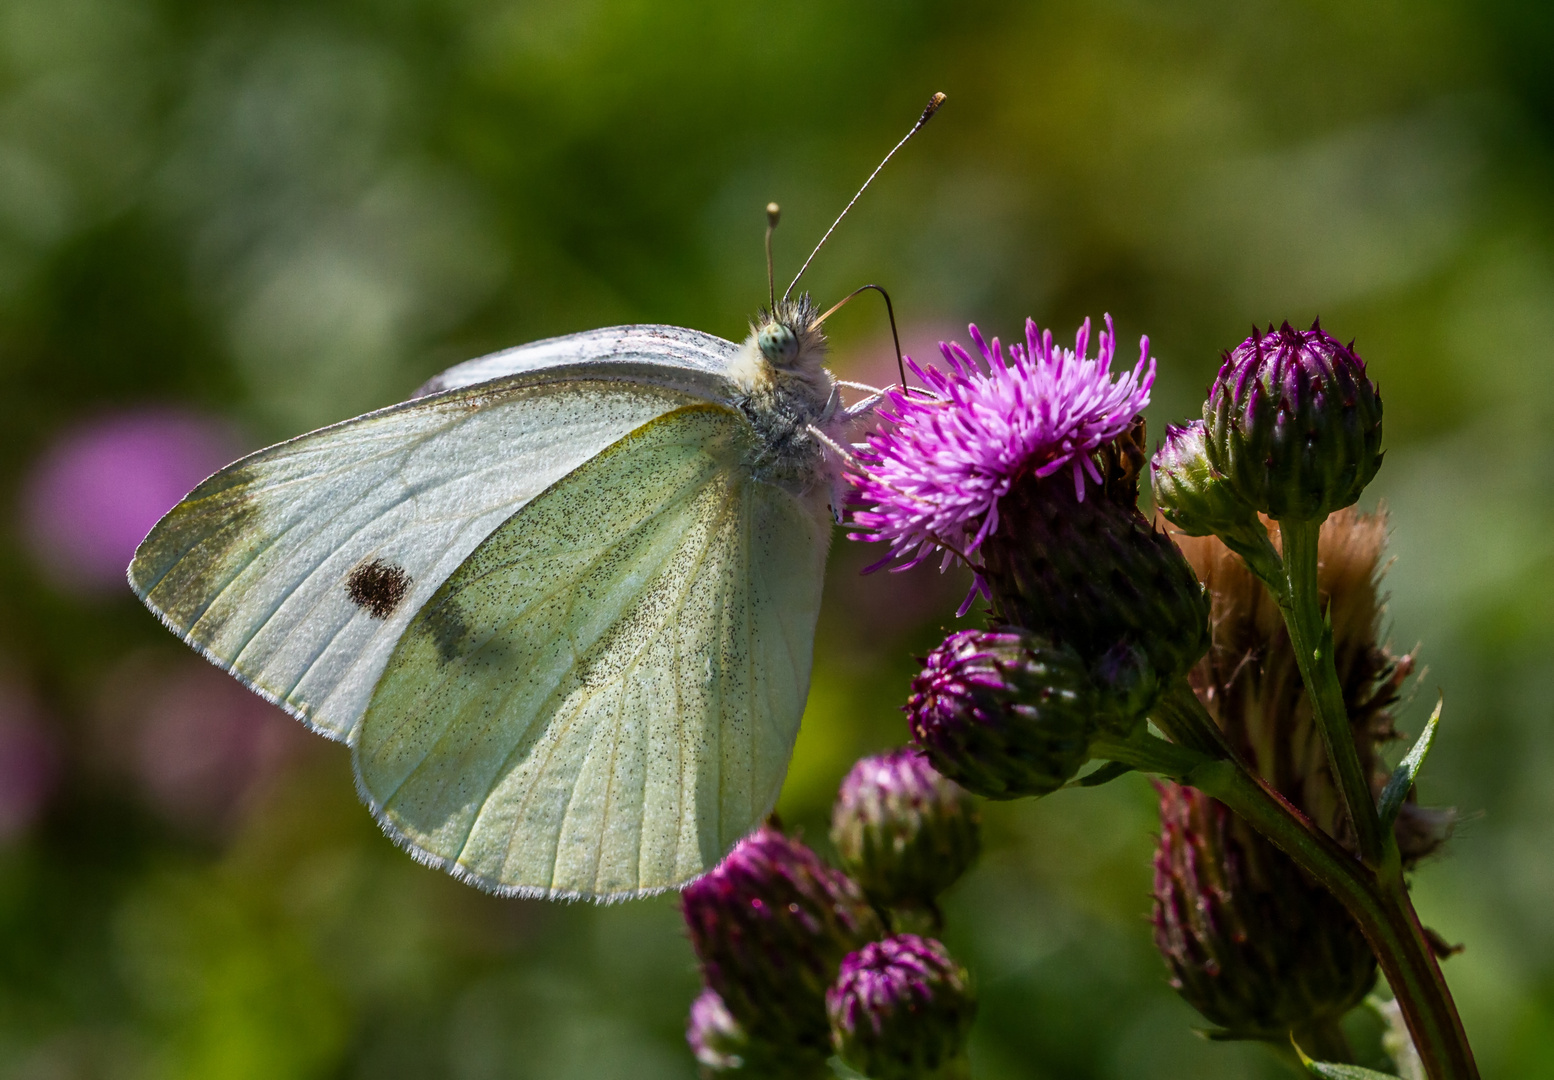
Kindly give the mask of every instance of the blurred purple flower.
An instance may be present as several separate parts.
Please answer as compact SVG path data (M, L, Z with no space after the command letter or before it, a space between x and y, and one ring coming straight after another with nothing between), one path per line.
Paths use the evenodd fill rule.
M868 435L868 449L858 455L866 468L851 477L858 490L853 521L866 531L852 538L889 543L890 551L874 568L896 562L899 569L917 564L938 548L944 549L946 567L954 555L967 560L998 524L998 502L1021 476L1047 477L1069 467L1081 501L1088 482L1102 479L1090 455L1097 447L1123 433L1147 403L1155 369L1146 338L1140 338L1141 356L1133 371L1114 380L1110 372L1116 341L1108 315L1097 358L1086 358L1091 328L1087 319L1078 332L1074 350L1055 347L1052 336L1027 319L1025 343L1010 346L1007 358L997 337L987 343L974 324L968 330L982 357L980 365L957 343L940 343L949 371L909 364L928 392L891 390L882 414L894 427Z
M109 768L132 775L148 801L164 816L195 831L220 831L235 824L252 797L305 739L302 729L285 714L218 669L191 657L166 660L141 654L128 658L107 680L102 690L103 748L110 758Z
M147 409L115 414L84 422L62 432L33 466L23 488L22 511L26 539L41 567L53 582L78 592L106 592L122 588L125 570L137 546L158 519L204 478L239 455L239 447L231 429L221 421L169 409Z
M41 813L56 779L58 759L55 745L43 724L35 701L26 691L8 680L0 681L0 844L13 839L29 828Z

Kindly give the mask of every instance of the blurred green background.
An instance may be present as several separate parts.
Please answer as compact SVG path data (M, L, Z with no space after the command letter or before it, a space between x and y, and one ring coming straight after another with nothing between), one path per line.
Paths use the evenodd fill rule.
M1417 875L1422 916L1466 951L1446 964L1487 1078L1554 1075L1554 278L1554 7L1532 0L1300 3L1290 0L686 3L669 0L239 0L0 0L0 495L8 509L0 559L0 1076L24 1078L691 1077L681 1026L697 982L672 897L605 908L493 900L415 864L383 838L354 796L345 749L310 736L175 642L129 594L119 575L140 533L194 481L238 452L396 400L448 363L539 337L632 320L678 323L737 338L763 297L762 206L782 202L778 271L788 273L935 89L950 103L868 194L806 279L822 302L868 280L890 287L913 354L974 321L1008 339L1028 314L1067 337L1083 316L1113 312L1125 343L1147 331L1161 367L1151 425L1195 413L1218 356L1256 322L1321 319L1367 357L1386 397L1389 456L1373 491L1393 512L1392 639L1430 665L1402 726L1416 731L1439 684L1447 714L1422 794L1468 815L1450 848ZM987 810L988 853L949 900L949 944L976 972L983 1004L973 1052L978 1077L1140 1079L1288 1076L1261 1047L1209 1045L1168 987L1146 925L1154 806L1138 779ZM821 848L834 785L858 754L904 741L901 705L914 661L949 624L966 581L932 571L859 577L875 550L837 538L810 705L781 812ZM884 314L867 299L832 320L837 371L888 379Z

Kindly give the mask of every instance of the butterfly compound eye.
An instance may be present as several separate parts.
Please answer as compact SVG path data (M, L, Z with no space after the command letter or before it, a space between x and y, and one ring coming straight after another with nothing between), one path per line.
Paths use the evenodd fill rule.
M757 344L764 357L770 362L777 365L790 364L797 356L799 349L798 337L790 327L780 322L771 322L762 327L757 333Z

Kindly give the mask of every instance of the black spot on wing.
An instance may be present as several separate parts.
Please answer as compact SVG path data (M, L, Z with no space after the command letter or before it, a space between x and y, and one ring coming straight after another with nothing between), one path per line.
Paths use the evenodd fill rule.
M367 611L372 618L387 619L395 611L408 593L413 580L403 568L375 559L369 563L358 565L346 579L346 590L353 603Z

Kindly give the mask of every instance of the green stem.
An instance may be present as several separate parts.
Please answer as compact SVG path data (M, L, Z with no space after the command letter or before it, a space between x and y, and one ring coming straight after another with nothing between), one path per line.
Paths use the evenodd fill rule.
M1126 740L1100 739L1092 744L1092 754L1129 764L1142 771L1166 775L1200 790L1228 806L1335 895L1360 925L1397 999L1430 1080L1479 1080L1476 1065L1456 1008L1429 943L1412 908L1400 874L1378 876L1237 761L1141 733ZM1158 726L1177 729L1197 740L1204 740L1204 726L1215 726L1200 702L1194 710L1180 691L1184 681L1169 693L1154 717Z
M1304 686L1348 815L1354 826L1361 858L1370 867L1380 868L1396 862L1394 844L1385 843L1371 788L1358 756L1334 662L1332 632L1323 615L1318 594L1318 543L1321 521L1281 521L1287 604L1281 604Z

